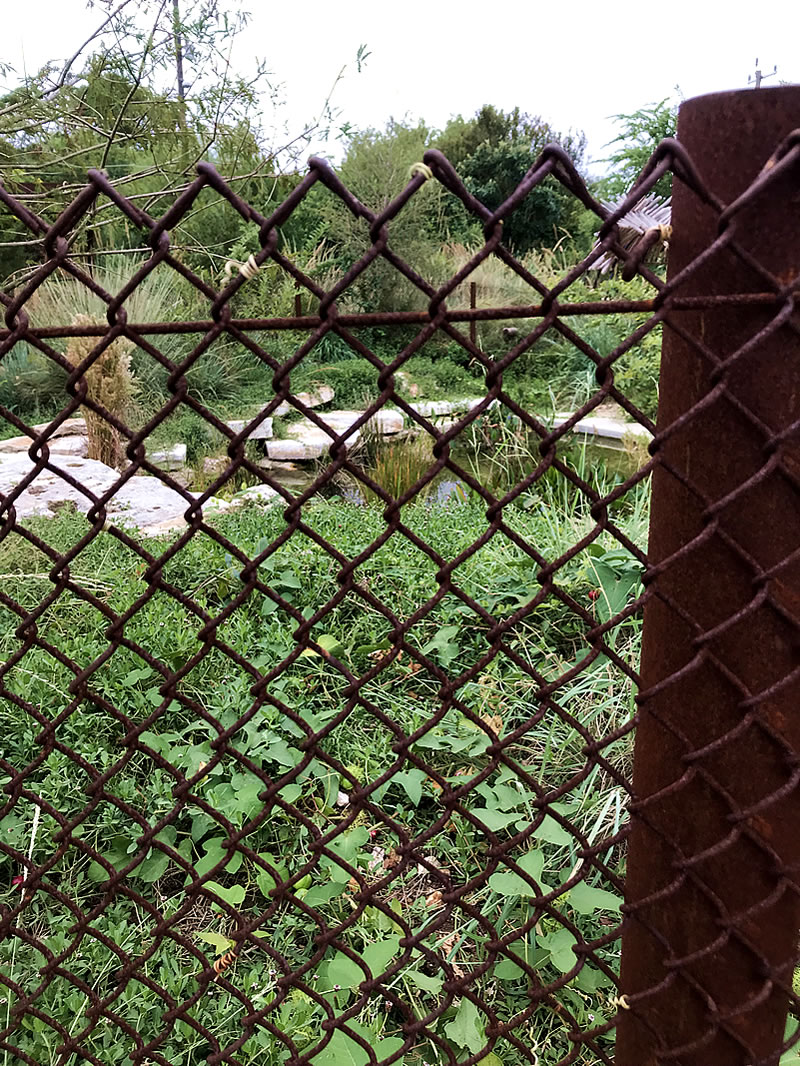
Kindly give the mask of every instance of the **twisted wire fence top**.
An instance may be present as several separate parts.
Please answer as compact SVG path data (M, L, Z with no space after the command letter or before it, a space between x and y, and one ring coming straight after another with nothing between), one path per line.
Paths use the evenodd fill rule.
M10 1063L612 1063L617 1012L646 1005L651 988L620 1000L622 905L640 633L643 606L654 596L679 615L687 608L660 593L657 578L675 559L650 567L645 545L649 478L655 468L694 491L691 472L662 457L682 422L656 426L617 383L614 373L663 327L687 336L680 313L759 307L767 320L751 346L776 331L793 329L793 290L758 264L750 293L698 297L685 292L695 261L667 282L645 262L653 237L625 250L615 225L669 171L719 218L719 237L701 256L748 256L737 242L737 218L765 189L764 173L736 204L720 204L706 187L685 150L665 140L648 164L636 189L612 212L593 199L567 155L550 145L505 204L490 212L466 188L447 159L432 150L404 188L379 214L357 200L323 159L268 218L240 198L208 163L160 219L137 207L102 172L90 171L87 185L52 224L0 187L0 201L42 243L43 258L16 292L1 292L0 366L24 345L64 375L61 410L48 424L35 426L8 407L1 416L31 442L15 483L0 498L1 694L9 736L0 759L0 1047ZM503 243L503 221L544 180L557 181L600 220L597 246L554 283L537 277ZM392 249L392 224L432 176L483 228L483 243L446 284L435 286ZM367 251L336 280L324 286L286 253L280 229L316 185L337 199L366 227ZM169 236L202 195L215 195L257 231L259 247L247 269L230 271L217 289L172 253ZM559 421L531 409L507 384L508 375L552 336L575 350L595 375L586 403ZM344 429L292 386L292 375L332 337L371 368L375 396ZM400 387L404 367L443 336L483 373L479 402L444 424ZM117 293L71 255L75 233L100 202L110 202L153 250ZM272 372L272 392L257 413L236 428L193 386L193 377L225 343ZM288 404L327 440L312 483L291 489L250 443L254 431ZM118 342L161 370L166 395L139 423L106 406L88 383L92 371ZM171 418L190 410L223 441L227 461L194 493L147 446ZM355 446L389 404L428 447L421 475L394 495ZM605 404L655 436L614 478L587 463L569 445L574 429ZM91 489L53 444L66 422L82 414L111 429L120 443L120 467L104 487ZM130 297L169 270L207 302L207 318L133 322L126 309ZM185 503L180 527L160 538L145 538L114 501L144 474ZM292 280L309 307L304 315L239 319L236 295L268 265ZM347 297L376 263L386 264L425 300L425 310L361 311ZM37 296L52 277L69 276L103 305L107 322L71 319L37 326ZM497 260L530 290L530 303L465 309L462 286L486 260ZM651 296L598 301L572 291L609 253L650 286ZM768 457L741 484L742 495L777 467L796 489L796 471L781 458L796 426L774 426L736 400L739 417L761 435ZM20 508L48 475L71 485L79 512L21 518ZM749 347L712 353L691 339L699 362L713 362L713 391L685 419L729 395L727 382ZM581 327L601 314L635 316L635 327L601 353ZM219 494L243 478L275 494L271 507L214 509ZM518 320L520 331L504 352L487 353L464 326ZM796 615L768 599L786 559L776 559L751 602L765 602L796 630ZM466 443L488 438L507 468L491 478ZM399 339L391 359L378 355L367 330L396 328ZM651 901L622 909L658 934ZM781 982L796 1008L790 973L774 973L756 951L766 982ZM295 330L300 339L290 356L275 354L274 336ZM781 147L773 172L797 163L796 139ZM721 501L708 500L708 528L720 529ZM332 496L345 479L362 507ZM690 621L713 656L705 620ZM676 968L698 987L693 958ZM704 878L685 856L680 877ZM705 770L719 796L730 784ZM776 740L788 765L796 756L783 739ZM697 761L697 744L684 737L686 757ZM670 1061L670 1036L662 1036L663 1062Z

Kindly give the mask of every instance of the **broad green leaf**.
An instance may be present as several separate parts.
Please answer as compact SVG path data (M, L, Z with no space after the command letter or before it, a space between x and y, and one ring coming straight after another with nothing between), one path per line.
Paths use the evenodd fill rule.
M276 887L276 880L269 872L259 868L259 871L256 876L256 882L259 890L265 898L269 898L269 893ZM268 853L259 853L259 857L271 866L276 872L282 881L287 880L289 876L287 868Z
M364 827L360 826L341 834L328 843L327 848L351 866L357 866L357 853L369 840L369 833ZM320 864L330 869L332 875L335 880L349 880L351 873L344 867L339 865L326 856L322 856Z
M442 978L435 977L420 973L414 969L403 974L403 977L424 991L436 994L441 993L444 983Z
M330 1042L310 1060L313 1066L364 1066L368 1061L368 1055L358 1044L339 1030L334 1030Z
M502 1060L494 1053L490 1053L483 1057L475 1066L503 1066Z
M403 788L413 806L418 806L422 797L422 789L426 776L423 771L416 769L402 770L395 774L393 780Z
M169 856L162 851L157 849L152 849L151 854L128 875L137 878L147 883L153 883L161 878L167 870L170 861Z
M278 739L272 743L266 748L265 753L266 757L284 766L293 767L302 759L301 753L288 745L286 741L282 739ZM260 790L264 792L264 785Z
M529 798L534 798L534 794L528 790L520 790L512 785L502 784L497 784L493 790L495 804L503 810L506 810L518 807Z
M280 789L280 797L287 803L293 803L302 795L302 786L295 783L290 783Z
M208 881L204 887L213 893L230 906L235 907L241 904L245 897L245 886L237 884L226 887L214 881Z
M613 982L601 971L587 964L583 966L574 980L575 985L584 992L595 993L599 988L607 986Z
M568 973L576 964L577 958L572 949L576 942L574 935L565 927L538 939L539 944L550 952L552 963L563 973Z
M367 945L362 952L362 959L369 969L373 977L379 977L385 970L390 962L396 957L400 950L399 941L399 936L394 935Z
M434 637L422 647L422 651L426 654L435 652L442 666L447 667L458 654L460 650L459 646L454 639L459 632L459 626L453 625L440 628Z
M388 932L402 934L402 927L381 909L374 907L367 907L365 913L365 917L371 927L381 932ZM390 909L400 916L402 913L402 906L399 900L393 899L390 903Z
M341 782L340 775L330 769L321 779L323 786L323 802L326 808L335 808L337 796L340 790Z
M466 1048L475 1055L486 1043L485 1037L484 1024L476 1006L465 996L460 1002L455 1018L445 1026L445 1034L460 1047Z
M589 886L585 881L581 881L569 892L568 899L574 909L583 914L590 914L597 910L606 910L619 911L622 901L620 897L613 893L604 889Z
M387 638L378 643L366 644L357 646L354 650L354 655L367 655L373 652L383 650L388 650L391 646Z
M16 814L9 814L0 820L0 839L9 846L14 848L19 849L19 844L24 841L25 835L25 826L22 820Z
M157 734L151 731L144 731L139 738L141 744L173 761L179 761L179 756L176 755L174 749L181 744L181 738L178 733L169 732ZM160 696L158 702L161 702Z
M209 839L203 843L204 855L195 862L195 869L198 876L203 876L225 859L228 852L223 843L224 837ZM235 852L224 868L227 872L234 873L238 870L242 862L242 856L240 852Z
M231 785L236 795L236 805L245 816L251 817L262 809L262 801L258 798L259 794L265 791L266 785L255 775L246 773L232 775Z
M126 865L129 860L128 848L130 841L123 837L117 837L109 851L102 853L103 858L117 870ZM96 861L91 861L88 871L88 879L96 883L108 880L109 874L103 866Z
M488 884L491 890L502 895L525 896L531 896L535 895L535 889L514 871L498 871L489 878ZM540 881L544 864L544 854L538 850L531 850L518 860L515 864L541 886L541 892L550 892L549 886Z
M310 907L316 907L340 896L347 885L333 881L323 885L315 885L308 889L303 899L305 904Z
M779 1066L800 1066L800 1045L796 1045L788 1049L782 1056L780 1060ZM784 1036L784 1041L789 1041L792 1037L797 1038L800 1033L800 1026L795 1018L789 1017L786 1022ZM797 975L797 969L794 974Z
M347 956L339 951L327 965L327 978L330 986L338 985L344 988L357 987L366 977L363 970Z
M404 1042L402 1038L398 1037L386 1037L376 1042L375 1046L376 1058L380 1062L389 1058L394 1055L402 1047Z
M312 634L312 638L317 645L322 649L323 656L334 656L338 658L344 652L344 648L337 638L330 634L323 633L318 635ZM317 656L321 653L312 648L306 648L300 653L300 657L307 656Z
M140 681L150 677L154 671L148 666L132 670L122 679L121 684L126 687L130 687L136 684Z
M195 937L209 944L214 948L216 953L220 955L228 951L235 945L235 941L219 933L209 930L206 930L195 933Z
M575 838L560 825L554 818L547 816L533 834L536 839L557 845L570 845L575 842Z
M519 812L502 812L498 810L487 807L473 808L470 813L475 817L481 820L489 830L496 832L503 829L519 819Z
M522 976L524 972L519 966L510 959L504 958L496 964L491 972L493 976L501 980L515 980Z

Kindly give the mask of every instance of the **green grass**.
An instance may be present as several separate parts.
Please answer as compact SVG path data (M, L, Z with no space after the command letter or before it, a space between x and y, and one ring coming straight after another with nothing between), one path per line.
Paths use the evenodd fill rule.
M386 1058L402 1046L403 1014L378 991L358 993L365 976L343 949L347 947L377 972L394 967L385 985L419 1017L432 1013L435 1041L421 1037L402 1057L407 1064L462 1059L484 1047L489 1016L443 987L445 958L504 1022L529 1011L519 1033L544 1064L570 1053L569 1027L592 1029L610 1017L620 942L597 946L575 977L574 937L555 917L560 913L590 942L614 929L619 904L601 870L589 870L579 890L559 891L576 867L579 839L558 821L559 816L592 844L613 836L623 819L631 746L626 736L603 748L605 765L584 766L587 735L604 737L631 720L631 683L605 656L594 657L584 638L588 622L553 595L508 628L502 653L479 667L490 630L540 593L539 564L500 531L454 571L458 591L439 595L439 560L453 560L486 530L485 504L472 495L438 507L424 499L403 509L404 525L431 547L432 557L398 532L357 567L358 589L339 596L341 561L314 541L321 536L353 560L387 529L381 507L320 501L303 509L307 529L278 544L286 525L280 509L248 510L218 521L234 552L201 534L157 568L161 586L124 625L125 644L109 655L109 622L140 602L150 576L140 555L104 532L70 562L70 577L95 600L64 591L37 617L37 641L11 666L20 644L19 617L5 606L0 611L0 658L6 660L4 773L27 767L24 794L15 793L0 826L0 904L14 906L20 889L10 884L28 852L46 872L21 921L43 947L13 937L0 947L0 970L28 994L40 987L36 1008L81 1041L81 1049L108 1065L126 1062L135 1045L115 1021L128 1023L166 1062L196 1063L242 1036L241 1017L257 1008L319 1066L367 1061L358 1045L340 1032L323 1048L325 1010L353 1011L350 1027ZM551 476L504 510L506 527L550 561L595 526L586 502ZM601 621L637 592L638 564L605 533L558 571L558 589ZM0 547L4 586L26 611L35 610L51 589L51 560L21 534L10 534ZM64 1034L27 1012L8 1041L40 1062L69 1066L80 1059L58 1057ZM81 515L67 514L28 527L61 553L76 544L87 528ZM287 1048L264 1027L256 1027L236 1054L242 1063L280 1063ZM510 847L513 858L553 901L533 911L529 883L491 856L492 839L509 842L533 823L536 832ZM211 966L240 928L241 917L257 923L234 966L200 995ZM646 528L646 495L641 491L613 508L621 529L640 544ZM607 636L617 655L636 666L639 624L633 618ZM256 589L241 601L243 556L260 558L259 576L275 597ZM218 644L197 661L202 625L234 603L239 605L216 630ZM382 604L402 621L418 616L400 657L387 654L394 627ZM564 983L548 1002L534 1004L521 961L544 982ZM297 626L323 610L312 631L317 647L297 656ZM582 1064L611 1053L611 1037L602 1034L578 1051ZM437 864L463 896L463 905L441 906ZM304 819L257 798L272 781ZM305 968L306 986L282 995L276 981L290 969ZM492 1045L502 1066L526 1060L505 1036ZM382 864L411 840L411 860L398 878ZM520 931L510 950L492 954L490 922L505 934ZM103 998L110 1018L92 1028L88 989ZM599 855L610 871L624 871L623 849L612 844ZM49 647L92 672L84 689ZM336 797L377 782L361 804L338 806ZM187 1018L164 1022L167 1007L192 999ZM118 869L143 902L122 888L103 896ZM274 875L292 879L289 896L273 897ZM358 893L383 876L387 882L367 904ZM506 737L505 762L493 763L488 748ZM558 676L583 659L587 669L562 685ZM46 971L53 956L79 980ZM472 780L476 787L457 802L452 792ZM122 987L115 976L126 964L134 976ZM314 939L324 929L337 932L330 946ZM190 863L205 877L202 886L185 873ZM456 684L456 699L443 698L442 683ZM64 828L71 828L70 847L57 847ZM399 945L409 931L417 938L413 950ZM323 851L320 838L345 828ZM33 795L42 802L35 833ZM155 845L141 833L158 826ZM166 938L150 938L157 921ZM310 729L323 737L309 748ZM8 1013L15 995L4 989Z

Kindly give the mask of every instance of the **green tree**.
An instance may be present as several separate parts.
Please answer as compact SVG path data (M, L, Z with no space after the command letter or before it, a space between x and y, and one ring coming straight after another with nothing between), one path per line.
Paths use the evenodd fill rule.
M621 127L620 133L608 146L618 146L604 162L610 163L613 169L609 175L597 183L597 189L604 198L611 200L619 199L629 191L659 143L665 138L676 136L678 105L665 100L641 108L633 113L616 115L616 121ZM654 194L664 199L671 195L672 175L668 173L660 179L653 190Z
M0 168L6 188L36 214L53 220L83 185L88 168L104 169L113 185L153 216L159 216L193 179L198 160L209 159L244 198L267 208L274 194L278 155L285 167L311 134L311 126L289 145L267 145L255 121L265 92L275 95L262 63L250 79L241 78L230 68L230 42L248 24L238 0L125 0L121 3L98 0L107 13L94 33L64 65L50 64L0 98ZM203 194L173 232L173 248L195 268L218 276L232 247L240 242L247 225L213 193ZM79 222L71 244L72 255L92 268L102 255L122 249L146 249L145 236L124 220L116 207L101 200ZM20 280L38 241L25 225L3 210L0 214L0 274L11 286Z
M506 113L486 104L469 120L457 115L434 142L459 172L468 190L491 210L495 210L513 193L547 144L558 143L566 150L578 169L582 166L586 140L583 134L559 134L541 117L528 115L518 108ZM516 254L524 254L534 248L552 244L575 227L581 212L581 205L556 179L549 177L528 194L504 222L504 241ZM480 226L468 217L465 209L451 198L447 205L452 234L469 244L480 232Z
M370 129L349 135L345 157L337 172L349 190L372 212L379 213L398 195L409 181L410 167L421 160L433 137L433 131L423 122L412 125L391 119L383 130ZM439 224L441 214L442 190L438 182L426 182L388 225L389 247L433 284L445 276ZM341 275L372 246L368 222L362 217L354 215L342 201L324 189L317 189L296 214L294 233L304 225L306 232L323 241L328 254L325 258L327 269ZM427 297L383 258L378 258L350 289L349 299L359 306L372 310L387 310L425 305Z

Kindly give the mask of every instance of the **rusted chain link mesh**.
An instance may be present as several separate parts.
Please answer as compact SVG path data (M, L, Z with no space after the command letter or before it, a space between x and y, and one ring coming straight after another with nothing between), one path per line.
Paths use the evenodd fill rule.
M0 884L0 1046L5 1064L150 1063L423 1064L612 1063L617 1012L647 1001L650 989L620 1001L620 903L624 894L640 620L650 587L647 554L629 521L660 462L663 434L616 479L576 460L572 428L610 400L653 435L656 426L615 384L615 372L655 330L680 327L683 276L668 284L643 262L652 234L631 252L620 245L617 219L668 170L723 215L676 141L663 143L636 194L613 215L592 198L564 152L549 147L510 199L493 213L472 197L442 154L429 152L425 165L483 227L484 243L455 277L435 288L392 250L391 225L428 180L422 169L379 215L358 202L324 161L312 160L306 177L268 219L242 200L207 163L162 218L150 218L98 171L52 225L0 189L0 201L42 244L44 259L17 292L0 293L5 310L0 359L9 360L23 343L67 375L61 414L42 429L3 409L7 427L30 438L30 466L0 501L3 740ZM599 246L555 284L532 275L503 245L503 221L532 189L548 178L557 180L601 220ZM324 289L281 249L280 229L316 185L343 202L369 233L368 249L336 283ZM170 251L170 236L200 195L221 197L260 234L255 262L213 287ZM588 403L557 426L504 389L504 373L555 334L580 352L596 381ZM333 336L369 367L380 393L351 427L337 433L292 385L292 375L315 348ZM443 335L485 371L484 396L467 412L443 425L398 387L403 370L433 337ZM274 392L258 415L238 430L195 397L191 373L222 339L272 369ZM121 338L165 369L170 398L146 424L134 427L101 404L86 382L92 367ZM72 236L96 205L110 202L153 249L119 293L106 292L70 252ZM249 434L285 402L331 439L312 485L292 491L255 455ZM191 409L226 441L227 464L201 493L192 493L147 450L148 438L174 414ZM413 487L392 496L351 445L388 404L432 446L428 465ZM51 446L64 421L87 412L113 427L125 454L118 476L105 491L91 492ZM177 271L208 303L208 321L129 321L125 303L150 274ZM147 539L111 505L138 474L157 479L185 500L185 521L174 533ZM236 295L269 263L296 281L309 311L297 318L236 319ZM36 326L36 293L54 272L70 275L103 302L108 322ZM425 299L426 311L360 313L347 307L348 290L380 260ZM652 287L652 301L576 302L569 290L609 250ZM499 487L461 448L469 436L509 422L531 445L527 460ZM530 287L529 305L468 311L455 291L490 257ZM48 472L74 486L82 513L22 520L18 503ZM581 334L576 315L638 313L636 330L603 354ZM275 490L279 504L220 514L208 505L236 477ZM343 502L319 502L344 476L365 500L358 544L337 534ZM489 353L469 337L465 323L518 320L523 326L505 351ZM789 328L782 285L766 276L761 295L740 298L774 314L768 329ZM377 356L362 330L406 328L391 362ZM751 962L797 1006L790 970L775 973L753 944ZM276 358L270 338L289 328L303 334L291 359ZM414 603L398 581L400 556L424 574ZM158 349L170 331L192 337L179 362ZM710 353L697 343L697 361L716 357L721 390L736 353ZM460 485L468 499L437 503L442 476ZM652 898L624 918L657 930ZM65 356L65 338L89 338L78 366ZM678 967L707 1008L689 956ZM507 561L508 586L493 583L499 549ZM359 631L360 653L342 645L342 626ZM728 923L745 942L748 915L727 915ZM680 1061L663 1032L659 1062ZM548 653L547 630L562 634L561 654ZM777 743L776 760L797 765L796 753ZM788 872L776 866L773 891L786 891ZM736 255L735 239L723 224L719 244ZM559 524L560 541L529 534ZM464 533L476 507L481 534ZM690 470L666 470L691 488ZM710 1009L709 1031L729 1022ZM300 594L310 572L314 598Z

